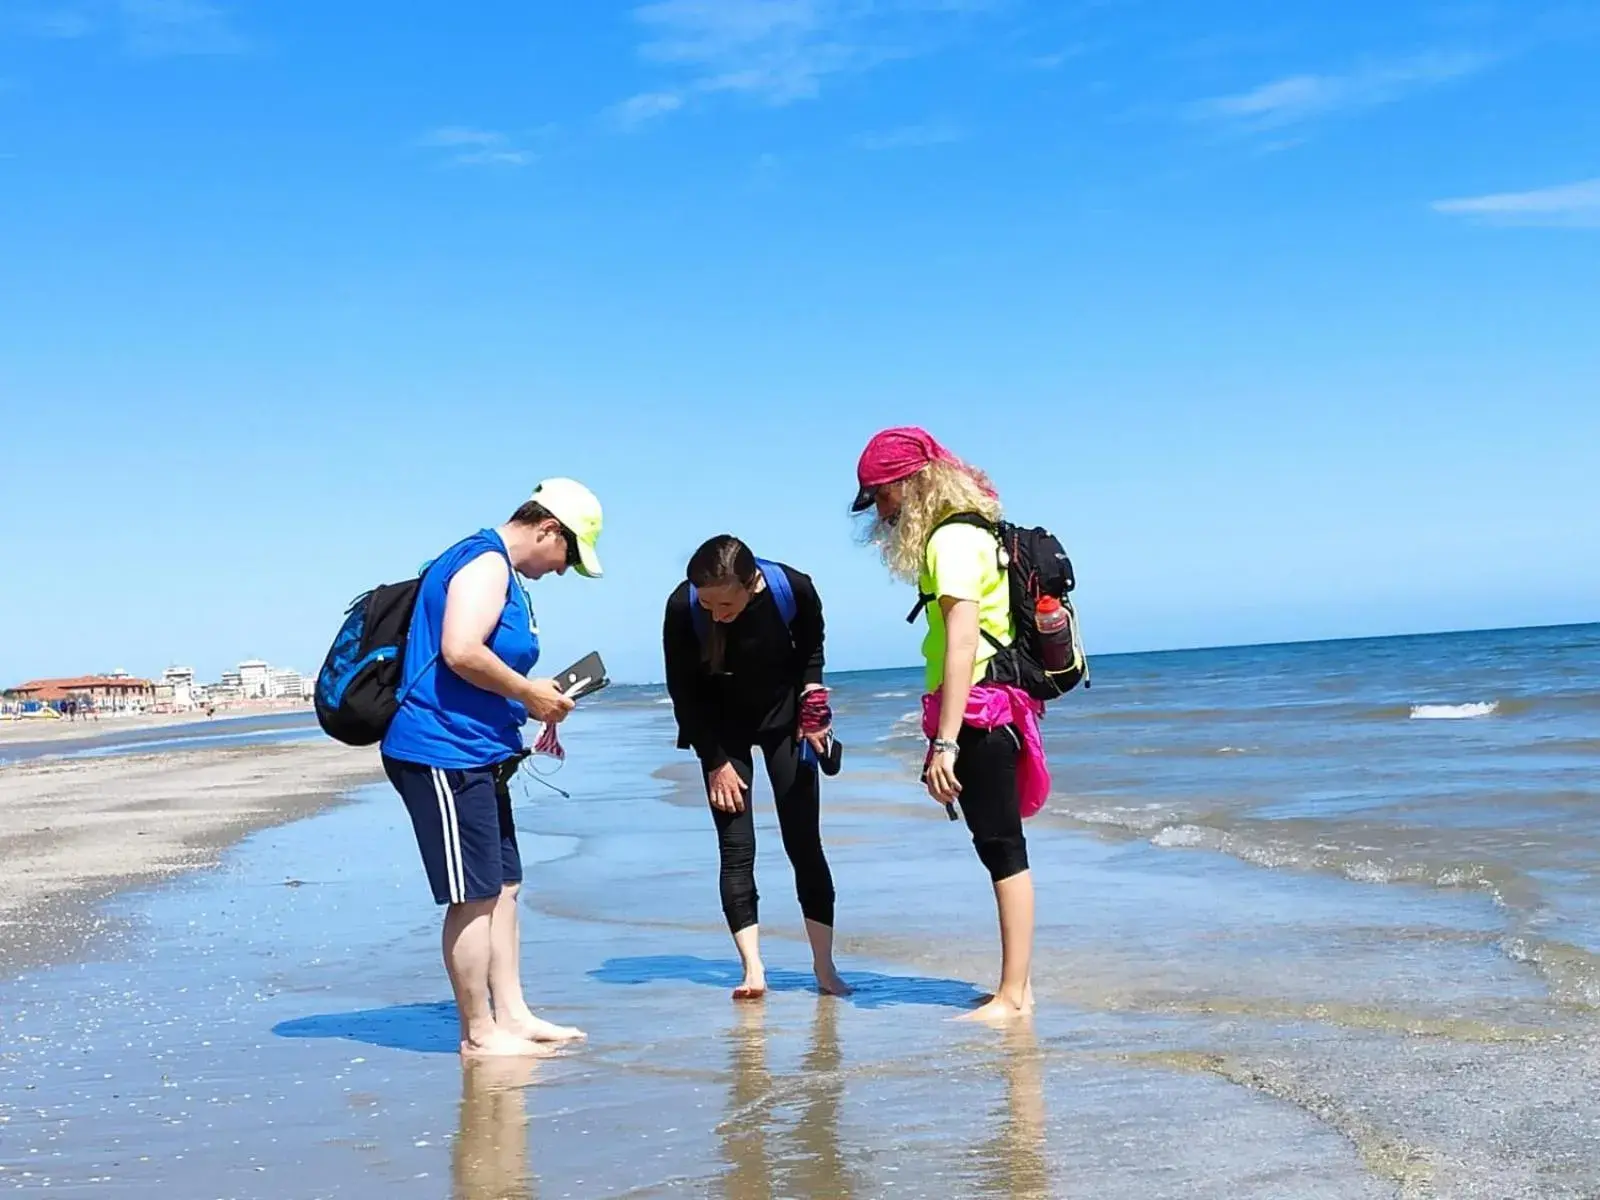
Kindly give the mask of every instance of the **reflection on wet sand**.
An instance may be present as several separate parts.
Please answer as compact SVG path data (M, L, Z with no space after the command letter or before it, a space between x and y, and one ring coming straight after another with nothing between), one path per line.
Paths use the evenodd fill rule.
M839 1117L844 1088L838 1033L839 1004L826 998L817 1004L810 1044L795 1074L775 1080L768 1068L764 1005L741 1006L731 1038L732 1062L728 1114L719 1127L728 1170L721 1179L726 1200L766 1200L787 1196L822 1196L848 1198L857 1194L857 1185L839 1147Z
M535 1180L530 1163L528 1120L525 1107L525 1089L534 1083L539 1062L534 1058L466 1060L463 1070L458 1134L452 1149L453 1200L534 1200Z
M979 1160L982 1164L983 1195L1018 1200L1048 1200L1059 1193L1052 1191L1045 1145L1046 1115L1043 1093L1043 1053L1031 1022L1020 1022L1005 1030L1003 1044L997 1049L998 1063L1006 1083L1006 1109L999 1117L997 1133L980 1147Z

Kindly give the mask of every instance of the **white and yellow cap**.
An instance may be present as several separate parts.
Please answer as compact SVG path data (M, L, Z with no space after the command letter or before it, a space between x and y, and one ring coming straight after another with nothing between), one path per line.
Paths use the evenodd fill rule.
M575 567L579 574L591 578L600 578L603 573L596 546L603 527L603 512L597 497L584 485L568 478L551 478L540 483L531 497L565 527L576 539L579 561Z

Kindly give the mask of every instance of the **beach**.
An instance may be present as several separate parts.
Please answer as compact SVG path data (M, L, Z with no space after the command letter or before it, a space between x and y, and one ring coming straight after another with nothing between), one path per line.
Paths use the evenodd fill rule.
M0 1187L70 1195L284 1197L923 1197L1572 1198L1600 1195L1600 1045L1588 983L1600 930L1589 849L1598 835L1593 734L1600 627L1105 659L1093 687L1048 721L1056 790L1027 830L1040 899L1035 1020L1006 1032L954 1022L994 980L993 902L965 834L915 788L914 671L834 679L846 770L825 789L825 837L840 896L840 967L857 992L843 1002L816 995L765 784L756 787L763 936L772 992L761 1006L729 1003L738 968L717 905L715 837L687 778L658 689L615 687L567 723L567 764L534 763L570 800L522 772L513 791L525 861L523 976L536 1009L589 1030L589 1042L535 1062L463 1070L438 953L437 921L405 815L386 786L328 779L345 752L315 742L177 750L190 805L255 771L283 782L295 761L312 798L305 818L259 827L202 869L143 883L92 909L119 933L91 940L75 958L0 981ZM94 765L108 787L148 787L149 755L115 755ZM73 760L0 769L42 779ZM314 799L355 784L343 804ZM285 812L264 794L246 808Z
M116 892L216 863L218 856L250 831L307 817L331 803L350 787L380 777L375 752L349 749L327 741L154 753L69 758L40 756L0 771L0 891L0 973L8 974L28 966L73 958L96 940L114 936L117 927L97 910L100 902ZM185 726L141 722L142 731L169 735ZM85 736L107 737L102 727Z

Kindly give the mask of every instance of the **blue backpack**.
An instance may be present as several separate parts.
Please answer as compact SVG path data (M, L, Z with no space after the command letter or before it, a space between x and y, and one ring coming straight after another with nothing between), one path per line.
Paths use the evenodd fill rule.
M360 595L352 603L318 674L315 692L315 710L320 726L331 738L356 747L380 742L405 695L400 684L410 626L421 584L420 576L400 583L382 585Z
M786 626L791 628L797 613L797 605L791 584L785 571L778 564L757 558L756 563L764 578ZM698 591L691 582L689 589L689 601L696 634L703 643L709 629L709 613L698 603Z

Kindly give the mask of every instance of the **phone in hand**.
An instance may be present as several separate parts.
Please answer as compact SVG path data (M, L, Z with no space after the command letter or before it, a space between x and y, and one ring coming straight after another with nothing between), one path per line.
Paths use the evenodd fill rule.
M817 766L823 775L830 777L836 776L841 769L844 744L829 734L824 750L820 755L802 734L799 741L802 762Z
M925 758L919 781L926 787L927 782L927 774L933 758L933 749L931 745ZM945 804L948 818L952 823L960 819L956 806L954 801Z
M830 777L837 776L841 768L844 744L830 734L827 741L825 750L819 759L819 767L824 775Z
M597 652L592 652L554 677L553 682L562 694L574 701L602 690L610 684L603 661Z

